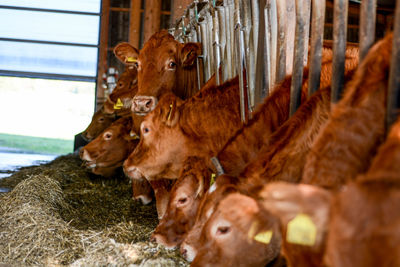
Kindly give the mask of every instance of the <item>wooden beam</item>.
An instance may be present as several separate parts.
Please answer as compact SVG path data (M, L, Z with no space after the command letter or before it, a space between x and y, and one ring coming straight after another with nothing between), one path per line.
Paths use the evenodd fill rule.
M131 0L130 16L129 33L129 43L134 46L134 47L139 49L140 37L140 30L141 10L141 0Z
M174 24L176 20L182 16L183 14L183 13L189 4L193 2L193 0L173 0L173 4L171 9L172 13L172 18L171 22Z
M144 30L144 36L143 41L145 42L156 32L160 29L161 4L161 0L147 0L145 4L145 9Z
M96 98L96 103L95 105L97 111L105 99L103 84L103 75L107 70L107 59L108 37L109 22L110 4L110 0L102 0L101 23L100 38L99 49L99 53L97 77Z

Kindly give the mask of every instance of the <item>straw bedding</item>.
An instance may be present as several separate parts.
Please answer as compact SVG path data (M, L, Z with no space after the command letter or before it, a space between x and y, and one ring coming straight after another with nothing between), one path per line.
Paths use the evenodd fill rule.
M150 236L158 221L154 203L150 205L145 206L131 199L131 188L129 182L122 174L112 179L108 179L87 173L81 165L80 158L72 154L66 156L62 156L47 164L39 166L24 168L15 173L11 177L0 180L0 187L12 188L12 192L0 194L0 264L20 265L38 265L55 266L59 265L82 266L185 266L189 265L179 255L178 250L166 250L156 244L148 242Z

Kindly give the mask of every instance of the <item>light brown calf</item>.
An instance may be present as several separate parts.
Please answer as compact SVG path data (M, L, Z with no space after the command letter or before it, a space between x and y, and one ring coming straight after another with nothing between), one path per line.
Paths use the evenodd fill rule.
M114 115L109 115L105 113L104 112L104 108L101 108L93 114L91 122L85 130L81 134L85 141L91 141L93 140L108 127L117 119Z

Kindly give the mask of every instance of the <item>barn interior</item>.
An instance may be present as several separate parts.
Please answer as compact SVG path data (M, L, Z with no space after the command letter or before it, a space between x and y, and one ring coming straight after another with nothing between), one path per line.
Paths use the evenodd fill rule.
M42 0L36 2L0 0L0 21L8 29L0 32L0 112L7 114L0 128L0 266L30 266L34 265L57 266L189 266L190 262L185 259L177 248L170 250L150 239L160 220L155 200L146 205L133 197L133 184L121 166L111 175L95 174L81 158L80 149L91 142L81 135L91 122L93 114L101 110L118 84L119 79L128 67L118 59L114 52L117 45L126 42L140 49L155 32L165 28L180 43L201 42L203 53L195 60L202 72L198 77L199 85L204 85L221 66L222 70L216 84L223 83L244 70L249 85L244 87L247 103L241 104L241 118L246 124L251 118L251 114L279 82L279 64L283 65L283 77L293 69L297 51L295 31L291 38L293 44L283 63L275 61L274 79L265 65L271 66L271 59L265 51L256 56L250 51L272 32L265 29L272 2L284 2L289 6L302 1L288 0L233 1L229 0L120 0L50 1ZM396 6L393 0L324 0L323 42L324 47L338 49L335 8L341 3L347 5L344 16L346 21L342 26L346 29L344 40L345 47L361 47L366 35L374 35L367 48L396 27ZM222 29L214 30L213 11L230 4L241 6L242 18L246 12L246 4L250 7L248 22L242 31L245 35L243 51L247 51L241 64L232 59L233 71L229 74L224 50L214 49L223 45L218 43L213 35ZM361 30L365 2L376 4L374 19L374 34ZM311 13L315 1L309 0L306 36L307 42L301 58L311 61L307 55L312 48ZM206 44L201 22L197 16L210 18L205 25L211 39ZM298 10L291 11L294 30ZM232 41L232 48L237 49L240 39ZM281 43L277 38L277 46L285 46L289 39ZM32 19L37 20L32 26L24 27ZM233 25L227 32L237 35ZM259 76L268 72L270 76L265 80ZM261 69L258 57L265 60ZM260 21L252 20L257 15Z

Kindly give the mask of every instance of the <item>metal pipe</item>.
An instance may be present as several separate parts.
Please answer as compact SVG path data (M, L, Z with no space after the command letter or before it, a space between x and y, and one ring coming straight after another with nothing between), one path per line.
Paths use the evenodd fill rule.
M377 0L364 0L361 2L360 17L359 40L359 62L362 62L362 60L366 55L369 49L372 45L374 43L375 37L376 10Z
M214 66L216 81L216 85L220 85L220 79L219 70L221 59L220 49L219 38L219 27L218 12L215 8L213 11L213 41L214 59Z
M333 37L333 58L331 90L331 103L336 103L340 98L342 94L342 89L344 82L344 68L346 47L347 27L348 0L335 0L334 5Z
M244 71L246 70L245 65L246 64L245 49L244 32L242 31L240 23L237 23L235 29L235 34L237 46L236 45L237 50L237 54L236 52L237 58L237 69L239 80L240 102L240 111L242 123L247 121L246 110L246 91L244 82L244 75L245 75Z
M277 55L275 64L276 72L274 83L279 82L283 80L286 74L286 48L287 44L286 39L286 30L287 26L286 9L286 0L277 0L276 4L277 8L277 49L276 51Z
M206 21L202 16L199 20L199 23L201 31L202 54L203 66L204 72L203 70L204 76L204 83L209 79L211 75L210 73L209 54L208 47L208 43L207 26Z
M226 81L228 76L228 72L226 64L226 55L227 57L226 50L226 40L227 36L226 27L225 22L226 24L225 15L225 8L221 6L217 6L216 9L218 13L219 34L219 41L220 55L221 59L220 66L222 66L222 76L221 78L222 82Z
M278 28L277 7L276 0L267 0L266 5L266 26L267 36L266 40L268 41L267 45L269 45L268 51L270 59L269 64L270 62L269 69L269 75L268 94L271 94L275 85L276 72L277 68L277 52L278 54L277 48Z
M295 4L296 12L295 42L294 45L294 56L292 72L291 86L290 107L290 116L292 116L301 104L301 94L303 75L304 56L305 48L305 35L304 31L308 24L309 27L309 19L307 22L307 3L304 2L309 0L296 0Z
M390 127L397 119L399 114L400 106L400 0L397 0L396 3L395 18L393 35L393 39L391 60L389 76L389 82L387 98L386 123L386 129L387 133L390 129Z
M312 17L311 38L310 59L308 96L311 96L319 87L320 83L321 63L322 58L323 36L324 32L325 10L325 1L317 0L312 0Z

